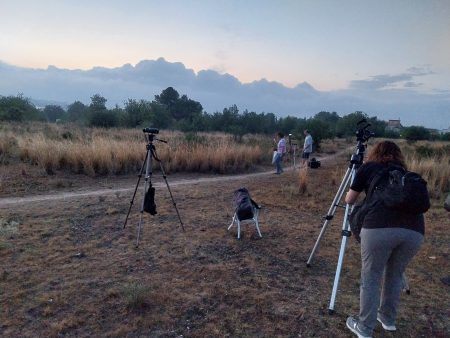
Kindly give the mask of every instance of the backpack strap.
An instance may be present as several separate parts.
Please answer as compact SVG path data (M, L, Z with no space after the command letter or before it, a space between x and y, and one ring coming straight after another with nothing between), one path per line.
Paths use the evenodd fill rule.
M378 171L373 178L369 187L366 198L366 201L369 201L371 198L374 192L377 185L380 181L383 176L388 173L388 171L387 169L383 169Z
M261 209L261 206L252 199L250 199L251 202L253 206L257 209Z

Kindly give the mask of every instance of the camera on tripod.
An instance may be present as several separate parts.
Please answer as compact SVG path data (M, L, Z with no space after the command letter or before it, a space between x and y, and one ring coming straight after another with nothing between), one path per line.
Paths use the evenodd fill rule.
M144 133L153 134L157 134L159 133L159 129L155 128L144 128L143 131Z
M366 119L361 119L357 124L357 126L359 126L363 124L363 126L359 127L360 128L356 131L356 135L357 141L366 142L372 137L375 136L375 133L368 129L371 125L372 124L368 123Z

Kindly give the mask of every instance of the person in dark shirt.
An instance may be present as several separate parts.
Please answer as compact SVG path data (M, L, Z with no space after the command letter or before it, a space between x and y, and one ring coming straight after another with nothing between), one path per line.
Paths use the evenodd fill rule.
M424 218L422 214L411 214L400 211L389 209L380 201L367 212L361 231L361 262L362 260L360 295L360 309L359 316L352 316L347 319L347 327L360 338L371 336L378 319L386 331L396 331L395 323L402 285L402 276L408 264L419 250L424 238ZM346 203L351 204L355 202L362 191L367 194L371 182L380 170L384 169L391 165L402 166L406 171L406 165L400 149L393 141L383 141L376 144L368 155L368 161L359 168L345 198Z

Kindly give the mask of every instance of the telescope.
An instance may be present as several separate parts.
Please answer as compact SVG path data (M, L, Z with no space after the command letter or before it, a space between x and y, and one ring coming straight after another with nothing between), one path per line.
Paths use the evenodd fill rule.
M153 134L157 134L159 133L159 129L155 128L144 128L143 131L144 133Z

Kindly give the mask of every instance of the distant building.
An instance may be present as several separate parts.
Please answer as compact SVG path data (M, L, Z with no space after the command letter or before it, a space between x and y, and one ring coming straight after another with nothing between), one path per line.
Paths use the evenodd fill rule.
M397 132L399 133L403 127L401 124L400 119L396 120L389 120L387 126L386 125L386 130Z

